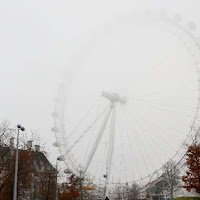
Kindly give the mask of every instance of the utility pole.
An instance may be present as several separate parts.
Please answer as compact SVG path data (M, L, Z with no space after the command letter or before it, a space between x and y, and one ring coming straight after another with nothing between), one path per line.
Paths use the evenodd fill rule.
M13 200L17 200L17 180L18 176L17 178L18 174L18 153L19 139L19 131L22 130L20 131L25 131L25 128L23 127L19 124L17 126L18 130L17 135L17 143L16 152L15 167L15 172L14 181L13 196Z

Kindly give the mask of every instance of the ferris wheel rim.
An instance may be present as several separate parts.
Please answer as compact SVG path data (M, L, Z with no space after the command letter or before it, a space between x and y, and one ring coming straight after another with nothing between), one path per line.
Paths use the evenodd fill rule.
M188 138L192 133L193 129L198 117L200 104L200 73L198 69L199 69L199 65L198 63L194 63L194 65L196 69L197 72L196 73L198 76L198 89L199 87L198 97L197 106L195 114L193 124L192 122L192 127L187 136L184 142L181 146L172 157L172 159L177 155L177 151L178 153L186 143ZM189 33L189 37L192 38L192 39L198 48L200 53L200 46L199 44L193 36L189 31L179 24L174 25L174 26L178 27L179 31L181 28L183 32L184 30L188 36L188 32ZM145 177L142 177L140 180L144 179L148 178L155 174L156 172L157 171L162 169L164 167L160 167L162 168L157 169L152 173L149 175ZM80 171L73 162L73 157L72 159L70 154L69 156L68 154L70 162L73 163L76 169L75 171L78 172ZM168 22L170 22L174 23L173 20L169 19L168 18ZM127 182L130 183L140 181L138 180L134 180L131 182ZM182 158L179 161L180 163L183 158L184 158L185 154L184 154ZM113 184L117 184L119 183L114 183L110 182ZM57 136L56 139L57 141ZM63 112L62 114L64 114ZM67 145L66 143L65 145ZM63 133L64 135L64 132Z

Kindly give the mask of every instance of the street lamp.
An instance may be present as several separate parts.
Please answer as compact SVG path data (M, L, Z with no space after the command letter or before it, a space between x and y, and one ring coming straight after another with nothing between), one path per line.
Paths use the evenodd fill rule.
M13 191L14 189L13 194L13 200L17 200L17 180L18 166L18 152L19 138L19 131L22 130L20 131L25 131L25 128L23 127L19 124L17 126L18 131L17 136L17 143L16 152L15 167L15 171L14 182L14 186Z

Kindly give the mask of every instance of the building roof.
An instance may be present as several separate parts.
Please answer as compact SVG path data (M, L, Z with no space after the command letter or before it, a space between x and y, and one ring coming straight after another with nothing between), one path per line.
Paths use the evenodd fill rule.
M34 168L38 171L52 171L56 172L56 170L48 160L44 154L45 153L43 153L39 151L25 150L19 149L19 155L20 153L21 152L30 153L33 158L33 160ZM9 147L0 146L0 163L3 158L11 157L15 151L16 149Z

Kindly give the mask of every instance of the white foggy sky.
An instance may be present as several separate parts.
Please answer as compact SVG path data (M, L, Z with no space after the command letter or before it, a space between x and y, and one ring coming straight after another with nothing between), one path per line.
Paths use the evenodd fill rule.
M42 137L49 141L49 147L54 140L54 136L50 130L53 125L53 121L51 116L54 106L53 101L63 72L68 66L68 60L73 51L76 51L75 46L88 37L93 30L97 29L115 15L120 15L124 13L136 10L146 11L147 10L159 11L164 8L170 13L174 14L179 13L184 16L185 21L193 19L197 19L198 25L200 25L200 13L199 15L200 4L199 0L173 0L149 0L143 1L139 0L119 1L111 1L107 0L99 1L83 1L52 1L48 0L40 1L32 0L34 1L17 1L1 0L0 3L0 92L0 119L6 119L10 120L13 126L18 123L23 124L28 131L34 129L38 130Z

